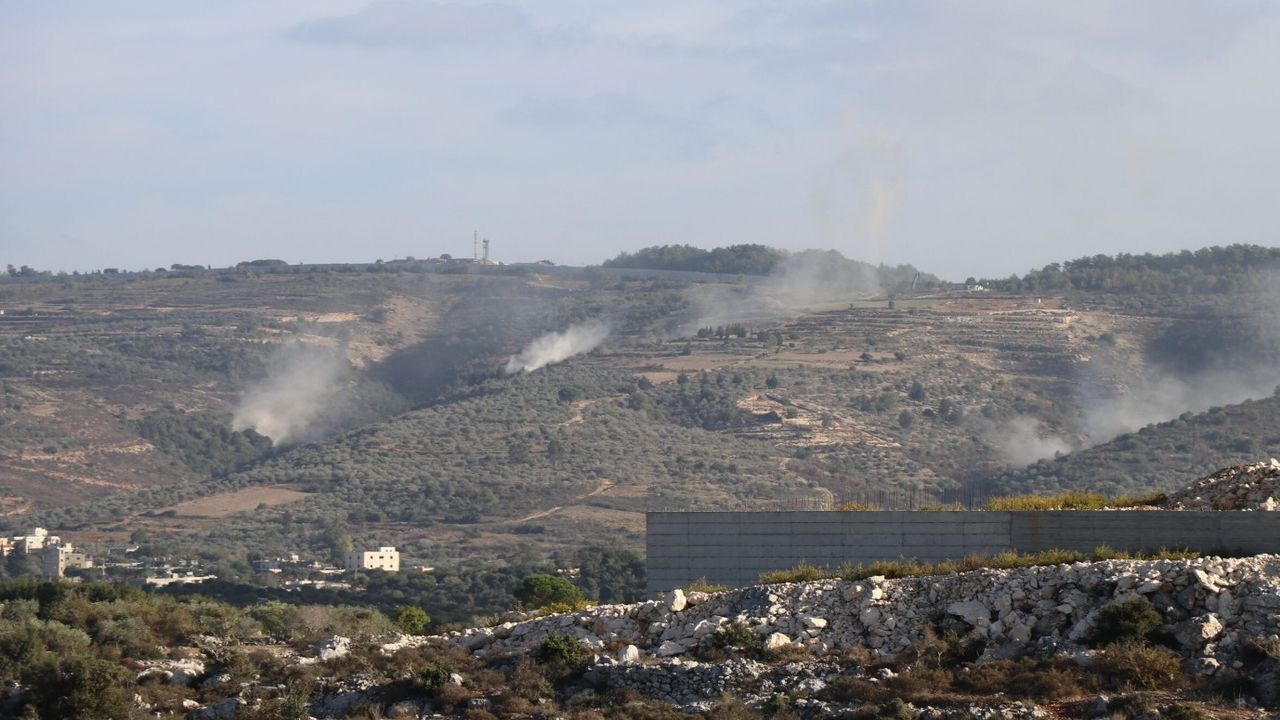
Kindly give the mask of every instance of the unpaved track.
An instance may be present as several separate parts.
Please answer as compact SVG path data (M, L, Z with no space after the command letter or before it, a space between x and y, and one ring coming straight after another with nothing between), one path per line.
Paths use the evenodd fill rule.
M614 482L610 480L602 480L600 484L592 491L574 497L572 501L577 502L593 496L601 494L614 486ZM565 506L555 506L548 509L536 512L524 517L518 519L514 522L522 523L546 517L563 509Z

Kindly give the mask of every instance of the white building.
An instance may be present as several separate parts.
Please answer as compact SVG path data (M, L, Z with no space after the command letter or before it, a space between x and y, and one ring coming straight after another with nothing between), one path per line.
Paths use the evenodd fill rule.
M60 536L50 536L45 528L35 527L29 535L13 537L13 550L24 555L43 550L46 546L55 546L61 544Z
M347 554L346 561L346 570L351 571L376 569L388 572L398 572L400 563L399 554L394 547L383 546L376 551L354 551Z

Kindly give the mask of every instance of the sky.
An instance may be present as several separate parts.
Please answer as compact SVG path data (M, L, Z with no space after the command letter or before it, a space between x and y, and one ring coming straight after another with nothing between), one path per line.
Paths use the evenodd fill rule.
M397 0L221 0L217 2L0 0L0 262L54 270L139 269L181 263L221 266L264 256L295 262L339 262L470 253L473 230L490 238L496 259L586 264L647 245L761 243L788 249L827 248L870 262L908 263L950 279L999 276L1098 252L1158 252L1238 242L1275 245L1280 166L1280 3L1263 0L1184 1L876 0L548 0L512 4Z

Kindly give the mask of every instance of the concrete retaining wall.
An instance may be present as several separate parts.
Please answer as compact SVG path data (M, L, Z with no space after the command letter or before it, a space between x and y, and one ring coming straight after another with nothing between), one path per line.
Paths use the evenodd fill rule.
M1051 549L1090 551L1103 544L1119 550L1152 552L1165 547L1187 547L1195 550L1251 553L1280 552L1280 513L1247 512L1097 511L999 512L973 511L924 512L902 511L838 512L786 511L782 512L652 512L647 514L648 590L652 593L683 587L702 577L715 584L742 586L754 583L762 572L792 568L803 563L829 567L911 557L929 561L959 559L968 554L991 554L1009 550L1028 552Z

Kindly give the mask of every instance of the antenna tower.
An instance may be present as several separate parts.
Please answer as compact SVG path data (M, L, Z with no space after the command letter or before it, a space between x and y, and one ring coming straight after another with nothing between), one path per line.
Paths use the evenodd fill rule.
M478 231L473 231L473 259L478 262L480 259L480 241Z

